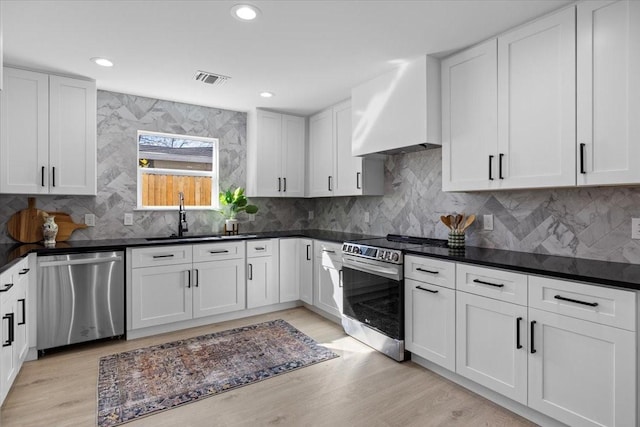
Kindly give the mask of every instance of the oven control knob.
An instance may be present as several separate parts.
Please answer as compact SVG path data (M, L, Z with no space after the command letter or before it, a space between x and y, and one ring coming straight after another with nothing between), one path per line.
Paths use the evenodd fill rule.
M378 250L378 258L380 259L384 259L385 253L385 251L383 250Z
M399 254L397 253L393 253L392 256L392 261L396 262L399 261Z
M353 246L352 251L352 253L357 254L361 253L360 252L360 251L359 247L355 246Z

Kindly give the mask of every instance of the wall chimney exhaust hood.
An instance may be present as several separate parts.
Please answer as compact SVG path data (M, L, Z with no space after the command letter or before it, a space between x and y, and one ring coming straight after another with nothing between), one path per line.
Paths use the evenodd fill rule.
M440 61L436 58L428 56L422 56L417 59L400 63L397 68L352 89L352 155L357 156L365 156L373 154L396 154L441 147Z

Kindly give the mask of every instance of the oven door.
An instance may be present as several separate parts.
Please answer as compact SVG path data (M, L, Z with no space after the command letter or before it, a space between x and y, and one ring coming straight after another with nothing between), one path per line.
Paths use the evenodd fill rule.
M399 340L404 340L404 288L402 278L402 266L374 261L368 261L345 255L343 259L343 314L364 324L392 338Z

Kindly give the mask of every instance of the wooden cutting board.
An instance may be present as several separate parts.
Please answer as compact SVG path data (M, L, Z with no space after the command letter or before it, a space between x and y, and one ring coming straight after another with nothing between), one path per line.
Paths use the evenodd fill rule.
M46 212L36 208L36 200L32 197L28 197L28 207L14 214L7 223L7 231L10 237L19 242L24 243L35 243L43 240L42 227L44 222L43 215ZM63 212L50 212L47 214L55 216L54 220L58 225L58 233L56 237L56 241L67 241L75 229L82 229L88 227L84 224L80 224L74 223L70 215Z

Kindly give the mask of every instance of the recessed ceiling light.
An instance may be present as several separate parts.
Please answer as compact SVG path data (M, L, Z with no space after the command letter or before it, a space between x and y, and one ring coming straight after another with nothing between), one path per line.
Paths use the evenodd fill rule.
M114 65L113 62L108 59L99 57L94 57L90 59L98 65L105 67L111 67Z
M251 21L257 18L260 12L258 8L254 6L246 4L239 4L234 6L231 10L232 16L239 20L244 21Z
M274 96L274 93L266 91L264 91L260 93L260 96L264 98L270 98Z

